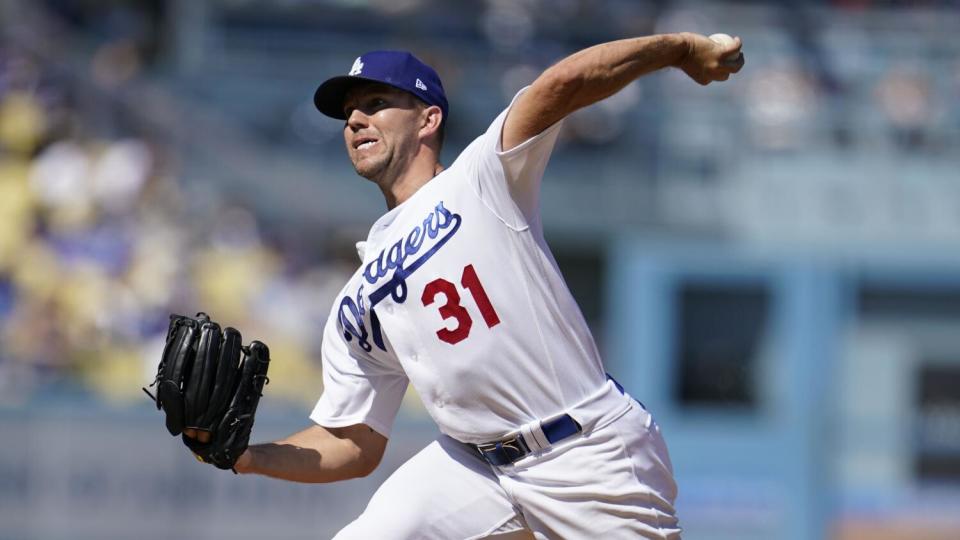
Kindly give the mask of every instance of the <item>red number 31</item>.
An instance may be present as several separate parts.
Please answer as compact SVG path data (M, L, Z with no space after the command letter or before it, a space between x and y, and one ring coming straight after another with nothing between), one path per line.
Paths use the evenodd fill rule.
M460 304L461 298L455 285L445 279L439 278L425 285L421 300L424 306L429 306L433 304L437 295L442 293L446 299L446 303L439 307L439 313L445 319L455 319L457 324L453 329L443 328L435 332L439 339L450 344L455 344L467 338L470 332L473 322L467 310ZM500 319L490 302L472 264L464 267L461 279L461 285L471 294L479 309L487 326L491 328L500 323Z

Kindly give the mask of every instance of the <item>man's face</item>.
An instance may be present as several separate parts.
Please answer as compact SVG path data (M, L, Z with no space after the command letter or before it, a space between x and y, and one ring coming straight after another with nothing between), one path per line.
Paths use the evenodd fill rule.
M401 174L416 153L419 142L418 137L422 107L417 99L408 93L383 84L372 83L357 86L348 92L344 100L344 111L347 118L344 127L344 138L348 154L358 174L366 178L376 181Z

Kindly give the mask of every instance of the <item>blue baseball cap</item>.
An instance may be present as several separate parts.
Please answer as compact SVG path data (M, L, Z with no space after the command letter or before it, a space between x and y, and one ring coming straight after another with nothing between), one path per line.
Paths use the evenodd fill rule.
M429 105L439 106L443 113L443 121L447 118L448 104L441 81L435 70L421 61L409 52L384 50L367 52L356 59L347 75L332 77L320 85L314 94L314 103L318 110L329 117L342 120L346 119L343 108L344 99L347 92L357 84L373 82L385 84L407 92Z

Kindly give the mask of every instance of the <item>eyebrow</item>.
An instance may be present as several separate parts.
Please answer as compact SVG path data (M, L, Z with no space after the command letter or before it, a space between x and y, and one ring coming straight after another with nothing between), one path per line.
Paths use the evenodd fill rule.
M374 98L387 96L391 93L388 90L374 89L358 97L352 97L348 95L345 99L343 107L345 111L356 104Z
M359 97L355 97L351 100L348 96L345 100L343 108L345 115L349 116L349 110L358 106L364 102L378 97L383 99L393 107L405 108L406 93L400 90L384 85L378 85L365 92ZM410 101L416 102L418 100L414 99Z

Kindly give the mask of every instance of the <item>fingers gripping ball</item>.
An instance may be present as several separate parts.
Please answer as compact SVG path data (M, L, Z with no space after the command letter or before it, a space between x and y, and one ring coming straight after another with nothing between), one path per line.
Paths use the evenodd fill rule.
M726 49L736 47L736 39L729 35L724 33L716 33L709 36L709 39ZM742 56L742 54L738 46L735 50L724 57L721 62L723 64L736 64Z
M236 461L247 447L256 411L264 386L268 382L269 350L265 344L255 340L248 346L242 346L241 333L230 327L223 330L205 314L199 313L196 318L171 315L167 339L154 384L157 393L154 397L158 410L164 410L166 427L171 435L182 435L183 442L201 460L222 469L232 469Z
M709 39L723 46L728 46L733 45L735 41L733 37L727 34L723 33L716 33L709 36Z

